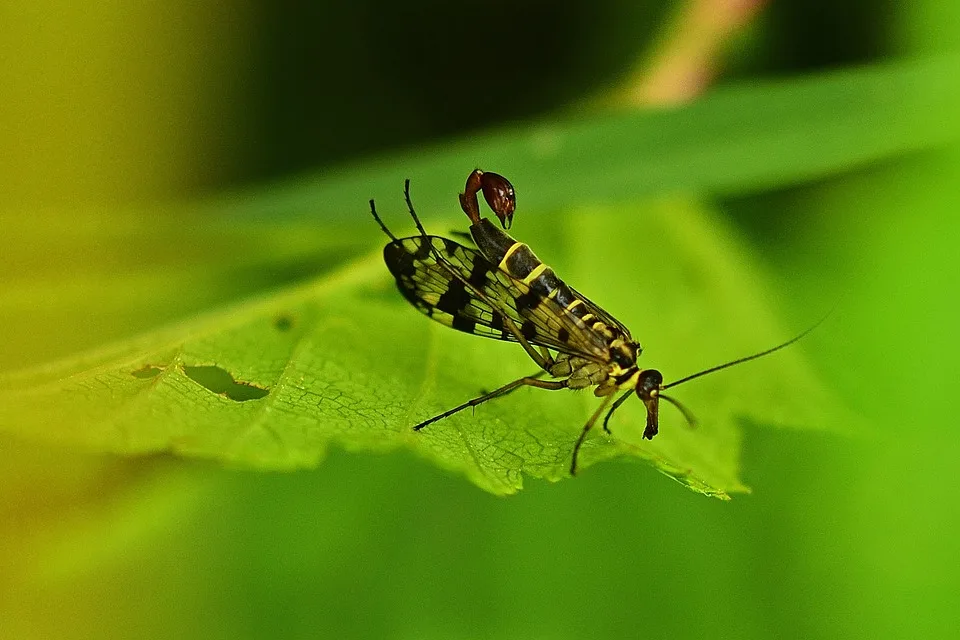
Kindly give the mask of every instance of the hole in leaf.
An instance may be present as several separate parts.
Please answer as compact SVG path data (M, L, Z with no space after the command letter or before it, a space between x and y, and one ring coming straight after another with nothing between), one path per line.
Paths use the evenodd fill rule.
M262 398L268 395L269 391L246 382L236 381L230 373L217 366L184 366L183 371L190 379L214 393L235 401L240 402Z
M293 327L294 319L290 314L281 314L274 318L274 325L277 330L283 332L289 331Z
M162 367L151 365L144 365L141 369L131 372L131 375L139 379L149 379L161 374L164 368Z

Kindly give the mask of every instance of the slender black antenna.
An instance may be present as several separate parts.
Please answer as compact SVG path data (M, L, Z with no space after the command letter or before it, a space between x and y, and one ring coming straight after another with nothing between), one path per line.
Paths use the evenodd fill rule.
M831 310L813 325L795 337L785 342L767 350L703 370L661 387L662 391L671 388L708 374L712 373L740 364L768 355L784 348L800 340L822 324L834 311Z
M672 404L681 412L688 424L689 428L693 429L697 427L698 421L694 415L685 405L673 398L662 394L658 394L659 398Z
M375 204L372 198L369 202L372 215L383 231L390 237L393 242L397 242L398 240L396 236L387 228L385 224L379 216L375 208Z
M413 218L419 231L422 236L426 236L427 234L413 207L410 195L410 180L406 178L404 185L404 197L409 212Z

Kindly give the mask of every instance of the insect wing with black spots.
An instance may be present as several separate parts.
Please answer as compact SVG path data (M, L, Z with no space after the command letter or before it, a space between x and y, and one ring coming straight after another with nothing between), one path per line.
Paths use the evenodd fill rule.
M439 236L412 236L389 243L384 248L384 259L402 294L414 307L440 323L471 334L509 341L518 341L505 325L504 316L510 318L529 343L602 362L608 357L608 348L601 338L589 330L584 323L551 300L531 291L528 285L513 278L490 263L480 252Z

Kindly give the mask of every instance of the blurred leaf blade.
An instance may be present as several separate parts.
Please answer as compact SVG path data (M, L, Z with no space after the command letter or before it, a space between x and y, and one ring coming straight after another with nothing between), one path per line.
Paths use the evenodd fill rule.
M488 132L436 146L400 152L378 160L345 166L316 178L308 178L250 194L236 194L223 205L235 213L259 218L309 214L319 205L335 216L355 216L357 194L393 199L403 178L411 178L421 211L450 210L466 166L494 167L520 186L536 181L537 191L521 190L519 206L546 209L619 201L679 192L745 193L804 182L921 150L943 147L960 138L960 122L953 116L960 108L960 55L948 55L843 70L797 78L723 87L682 108L557 116L534 123Z

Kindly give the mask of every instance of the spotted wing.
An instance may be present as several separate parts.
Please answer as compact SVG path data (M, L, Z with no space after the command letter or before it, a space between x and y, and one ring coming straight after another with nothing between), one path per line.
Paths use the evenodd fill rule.
M413 306L436 321L464 332L503 340L518 341L505 324L504 317L510 318L529 343L600 361L608 358L609 350L602 338L588 329L584 323L551 300L534 292L523 282L512 278L492 264L478 251L439 236L413 236L388 243L384 249L384 259L401 292Z

